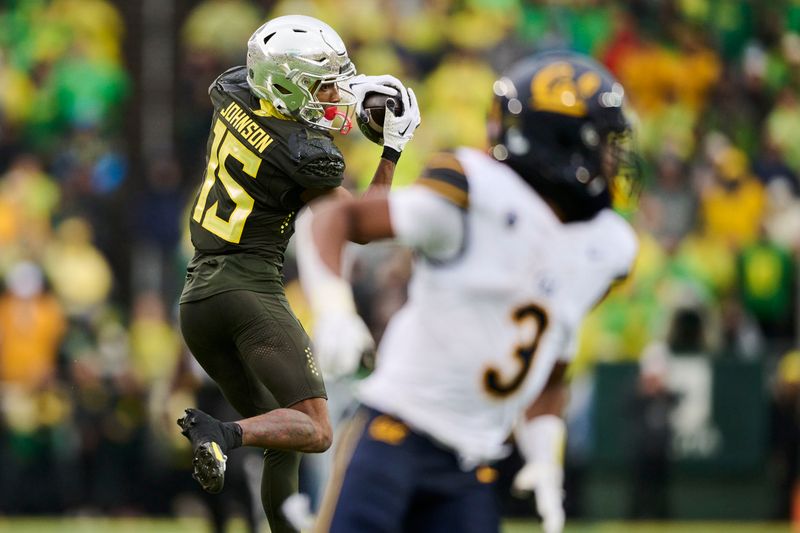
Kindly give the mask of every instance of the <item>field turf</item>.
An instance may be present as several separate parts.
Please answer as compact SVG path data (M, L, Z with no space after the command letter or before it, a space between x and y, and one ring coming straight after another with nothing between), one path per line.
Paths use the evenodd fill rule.
M112 519L100 518L9 518L0 517L0 533L204 533L212 531L202 519L195 518L165 519L133 518ZM729 522L685 522L663 523L603 522L593 523L584 522L569 524L564 533L791 533L800 533L800 527L793 530L789 524L754 522L735 523ZM542 530L533 521L505 521L501 533L538 533ZM226 533L245 533L243 521L232 521Z

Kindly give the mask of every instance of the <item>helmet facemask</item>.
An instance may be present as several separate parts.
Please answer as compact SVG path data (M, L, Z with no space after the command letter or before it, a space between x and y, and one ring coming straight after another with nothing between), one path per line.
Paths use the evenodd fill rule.
M352 74L345 77L340 76L330 82L331 78L308 78L313 81L308 89L310 97L307 103L299 111L297 115L298 119L312 126L338 132L346 135L352 128L352 120L354 113L356 101L355 95L350 91L348 80L352 78ZM323 90L330 85L334 85L338 100L338 102L319 100L319 94L330 91L333 89ZM305 82L301 80L301 86Z
M613 132L608 135L601 152L602 174L607 182L611 198L611 207L620 214L627 217L633 213L638 207L638 201L643 188L641 160L635 147L635 140L631 130L627 129L619 133Z

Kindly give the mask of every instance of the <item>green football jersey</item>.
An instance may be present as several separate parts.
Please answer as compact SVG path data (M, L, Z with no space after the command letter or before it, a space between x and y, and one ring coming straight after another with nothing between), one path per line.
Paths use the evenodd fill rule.
M221 75L208 90L215 108L207 148L207 165L203 181L190 212L190 232L195 254L190 263L181 301L191 301L229 290L246 289L264 292L279 290L285 249L294 230L295 215L303 205L301 194L308 188L333 188L341 184L345 167L343 157L328 133L310 128L296 121L279 117L262 107L263 103L251 93L247 83L245 67L234 67Z

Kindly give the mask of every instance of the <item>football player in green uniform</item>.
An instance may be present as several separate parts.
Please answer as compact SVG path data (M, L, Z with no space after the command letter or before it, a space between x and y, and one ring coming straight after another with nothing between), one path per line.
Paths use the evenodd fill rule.
M319 194L350 194L341 187L345 162L330 132L348 133L354 107L357 113L366 93L376 92L397 97L402 102L402 113L388 105L384 122L383 152L367 194L390 188L396 162L420 121L415 94L391 76L357 76L341 39L329 25L308 16L286 16L271 20L259 28L248 41L247 65L229 69L216 79L209 91L214 107L204 180L190 212L191 238L195 248L180 301L180 327L190 351L244 419L226 424L194 408L177 422L193 446L193 476L209 493L222 490L227 452L241 445L266 448L262 484L262 501L273 533L295 531L279 510L283 501L297 491L300 452L323 452L331 445L332 433L328 417L325 388L308 337L287 303L282 282L284 252L293 231L297 211Z

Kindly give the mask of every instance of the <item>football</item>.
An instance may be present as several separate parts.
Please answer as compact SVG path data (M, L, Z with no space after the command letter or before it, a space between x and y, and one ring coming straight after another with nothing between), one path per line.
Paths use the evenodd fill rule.
M387 100L391 99L394 103L394 113L398 115L402 114L403 110L402 102L398 96L389 96L375 92L370 92L365 95L362 107L362 111L356 118L358 126L362 133L371 141L377 144L383 144L383 125L385 114Z

